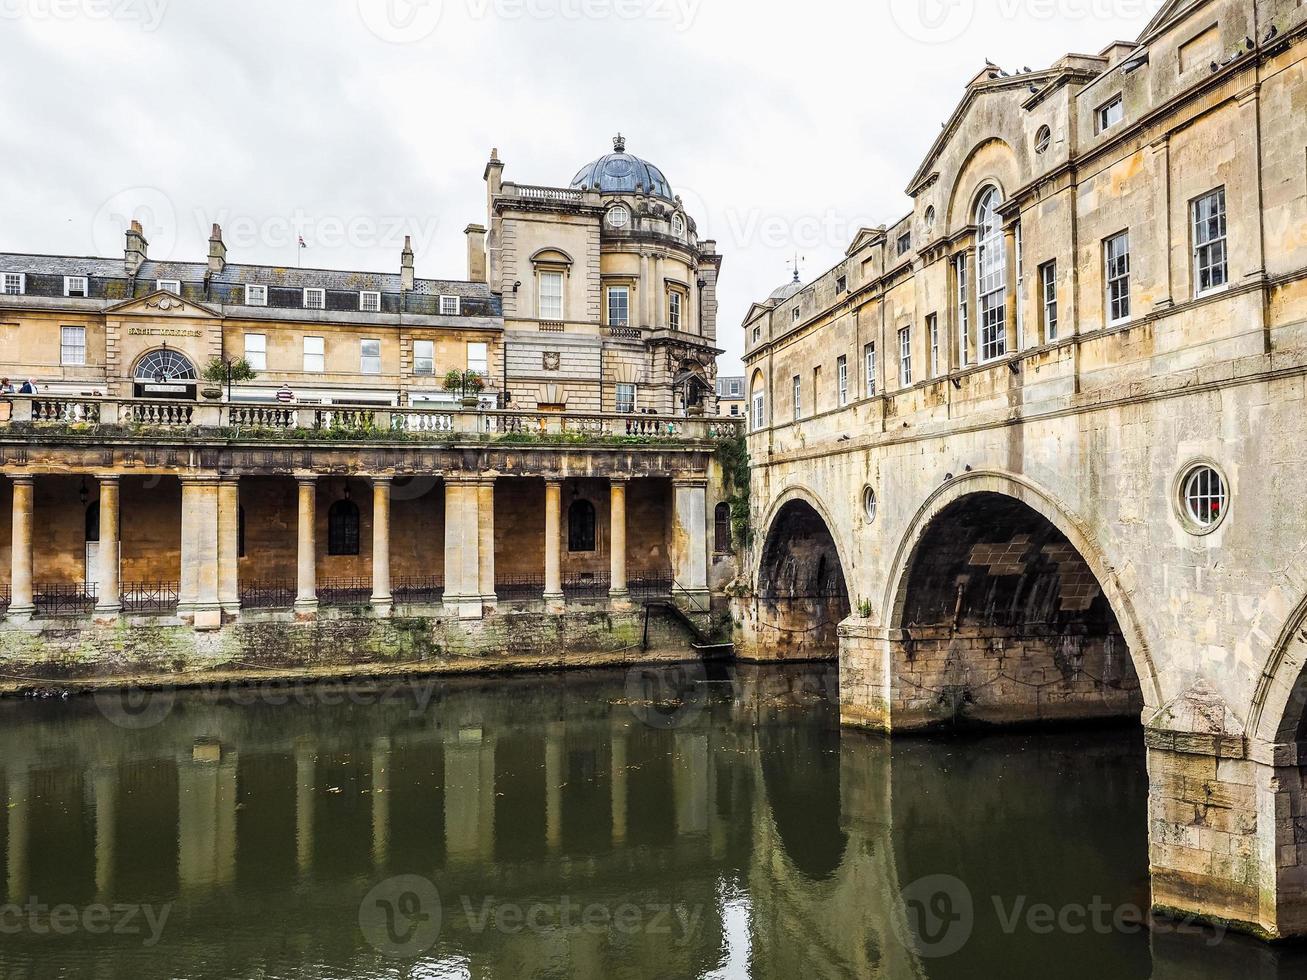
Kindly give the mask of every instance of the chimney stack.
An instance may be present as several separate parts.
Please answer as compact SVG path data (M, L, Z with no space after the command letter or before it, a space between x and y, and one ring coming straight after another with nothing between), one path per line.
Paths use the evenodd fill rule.
M142 226L138 220L133 219L126 234L126 244L124 256L124 264L126 272L129 278L135 278L140 268L148 258L148 243L144 236Z
M414 254L411 247L411 236L406 236L401 258L401 289L406 292L413 290L415 282L415 275Z
M467 237L467 278L469 282L482 283L487 282L487 267L485 246L486 228L477 224L470 224L464 229Z
M225 267L227 250L222 239L222 231L219 224L213 223L209 245L208 268L210 275L216 275L221 273Z
M487 182L489 195L492 198L500 193L502 181L502 173L505 165L499 160L497 148L492 148L490 159L486 165L482 178Z

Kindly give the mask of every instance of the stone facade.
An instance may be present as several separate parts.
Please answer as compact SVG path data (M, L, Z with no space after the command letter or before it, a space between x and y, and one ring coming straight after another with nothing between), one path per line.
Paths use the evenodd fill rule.
M988 64L976 77L908 187L913 211L894 225L861 231L842 262L810 284L788 284L751 309L744 323L757 540L747 561L753 594L740 599L741 648L756 657L835 655L829 619L838 610L844 723L893 730L959 721L1017 722L1140 712L1150 741L1153 900L1279 937L1307 933L1307 828L1301 809L1307 606L1304 424L1307 408L1307 195L1302 164L1307 143L1307 9L1288 0L1168 2L1135 44L1114 43L1098 55L1068 55L1046 70L1008 74Z

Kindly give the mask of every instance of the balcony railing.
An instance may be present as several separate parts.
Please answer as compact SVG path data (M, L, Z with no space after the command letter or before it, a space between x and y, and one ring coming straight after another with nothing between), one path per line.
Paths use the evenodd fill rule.
M11 396L9 420L0 423L0 432L8 425L72 426L116 425L151 430L181 431L205 429L224 429L262 433L319 432L334 438L343 436L447 439L458 436L494 439L567 437L600 439L629 438L663 441L733 438L742 431L743 419L729 417L502 410L456 407L331 405L307 406L61 396Z

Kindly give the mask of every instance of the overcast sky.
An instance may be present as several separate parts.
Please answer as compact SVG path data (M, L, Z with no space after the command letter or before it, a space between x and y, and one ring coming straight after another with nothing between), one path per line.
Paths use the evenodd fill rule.
M563 186L622 131L631 151L660 165L700 226L724 255L719 322L723 373L738 373L743 313L784 280L795 252L805 281L837 261L859 226L891 222L910 210L903 188L984 59L1010 70L1045 67L1068 51L1097 52L1111 40L1135 38L1161 0L276 0L0 0L0 250L121 256L123 225L133 213L144 219L154 258L203 259L211 222L223 223L230 261L293 264L298 234L308 242L303 265L396 272L403 235L413 235L420 277L465 276L464 226L485 220L483 168L491 147L498 147L509 180Z

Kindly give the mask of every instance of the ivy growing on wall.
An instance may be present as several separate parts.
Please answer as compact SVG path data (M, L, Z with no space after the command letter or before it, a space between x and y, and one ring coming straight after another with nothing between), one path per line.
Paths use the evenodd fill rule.
M717 460L723 471L724 489L727 495L724 500L730 505L733 537L738 546L748 546L753 535L750 520L750 485L749 462L746 437L742 434L719 440L715 454Z

